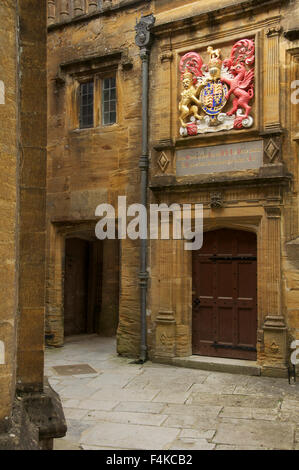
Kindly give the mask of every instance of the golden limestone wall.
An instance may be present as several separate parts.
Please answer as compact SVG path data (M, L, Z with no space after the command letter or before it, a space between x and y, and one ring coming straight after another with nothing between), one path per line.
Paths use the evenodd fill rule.
M298 34L286 34L297 27L299 14L298 0L266 1L206 0L106 1L96 8L93 2L82 2L81 15L75 15L74 5L81 2L48 1L49 112L49 147L47 215L48 235L48 330L55 335L53 344L62 344L62 318L63 238L57 235L59 226L72 227L80 221L94 222L94 207L102 202L116 203L117 195L128 195L128 203L139 201L139 173L138 164L141 148L141 61L134 40L136 18L153 12L156 19L150 65L150 98L151 202L203 202L206 229L221 227L239 228L256 232L258 240L258 362L272 370L284 368L288 360L290 342L299 333L298 295L298 105L291 103L292 84L298 77ZM181 91L179 60L188 51L198 51L206 58L207 46L220 47L227 58L234 42L244 38L254 39L256 44L255 93L252 114L255 122L252 128L184 138L179 135L178 106ZM171 243L152 241L149 252L150 288L148 307L148 340L151 357L187 356L191 354L192 278L190 253L184 252L182 241ZM176 178L175 150L179 149L254 140L264 139L265 152L262 169L222 175L212 181L211 175ZM113 67L117 74L119 120L115 126L78 131L78 111L76 99L76 74L88 72L88 68L100 73ZM124 240L121 244L121 267L120 320L118 334L118 352L128 355L137 355L139 346L139 299L138 276L139 265L138 242ZM217 212L211 208L211 196L220 190L224 206Z
M285 61L285 75L282 71L282 84L284 87L284 94L282 97L282 109L284 121L284 125L287 130L287 138L284 147L284 158L287 163L290 172L293 174L294 180L293 192L289 196L285 203L284 216L282 230L282 249L283 303L285 310L291 338L299 339L299 259L299 249L298 226L299 215L298 211L299 207L298 194L298 155L299 133L299 102L298 98L299 56L299 40L292 40L292 43L285 41L282 46L280 53ZM292 30L298 26L299 10L299 6L298 2L291 2L290 8L285 11L285 18L283 26L286 30Z
M183 203L200 202L204 204L204 222L205 230L222 226L254 231L258 238L258 363L271 373L284 368L290 357L289 345L294 338L298 337L299 319L298 304L298 191L298 105L291 103L292 82L298 78L298 39L288 36L287 32L296 28L299 16L299 3L295 2L259 2L259 5L247 2L248 13L237 9L243 2L204 2L194 2L171 11L166 11L171 2L164 2L165 12L158 13L155 28L156 38L152 53L151 109L152 175L151 185L154 190L152 202ZM181 89L179 69L179 60L186 52L197 51L204 56L206 50L209 45L222 48L224 58L234 41L247 37L255 37L256 57L255 99L252 114L256 123L250 131L231 131L223 134L203 135L182 139L179 134L178 105ZM180 301L176 299L177 286L184 282L190 282L190 262L186 272L186 262L177 262L176 241L167 251L162 248L163 254L156 259L157 242L152 242L151 258L152 264L151 304L152 312L150 327L152 354L157 357L186 355L191 346L190 328L191 291L186 288ZM247 171L234 176L241 179L243 174L257 179L249 188L241 184L233 188L229 181L233 179L231 174L213 175L214 184L208 175L176 178L175 150L180 149L251 140L258 137L264 139L266 149L271 140L277 144L277 153L270 155L264 154L263 176L286 175L286 179L270 184L270 180L258 181L258 173ZM211 198L214 192L220 192L223 199L222 209L211 210ZM178 311L182 309L186 315L184 321ZM211 7L213 14L205 14ZM165 168L161 163L167 159ZM179 275L175 269L180 266Z
M46 147L47 143L46 124L47 91L46 84L46 0L30 1L25 0L13 1L8 0L0 3L0 11L2 28L0 34L1 57L5 57L0 66L0 108L1 190L0 203L2 220L1 233L0 357L0 428L13 426L12 430L0 435L0 448L39 448L39 441L45 438L38 431L39 422L35 427L29 420L32 400L39 400L40 412L39 420L43 420L43 398L39 392L47 393L43 389L44 373L45 264L45 200L46 178ZM23 400L14 401L16 392L23 395ZM55 421L52 407L46 414ZM50 401L45 400L47 406L52 406ZM29 404L23 405L28 398Z
M47 206L48 241L47 256L48 261L47 318L46 330L49 335L55 335L48 341L52 344L60 346L63 342L63 291L62 286L64 263L64 238L75 230L76 224L86 221L94 229L96 221L95 212L97 205L108 202L117 205L117 195L127 195L128 204L139 201L139 170L138 166L141 149L140 137L141 133L141 62L139 56L139 50L134 44L136 19L150 10L145 6L148 2L136 2L128 1L134 8L115 9L115 13L95 15L90 21L72 22L68 27L50 26L48 33L48 96L49 100ZM87 75L91 76L95 73L101 74L103 70L116 72L117 79L118 119L116 124L104 127L99 125L95 129L78 130L78 112L76 98L77 81L76 74L81 70L85 70ZM118 351L125 354L137 354L139 347L139 290L137 273L139 262L138 251L139 243L123 240L120 247L121 253L120 318L118 341ZM109 276L109 269L104 270L105 276ZM94 58L89 62L85 59L89 57ZM108 269L110 260L106 258Z
M16 36L16 6L13 0L0 3L0 13L5 29L1 27L0 36L0 48L1 56L7 59L0 64L0 80L3 81L0 109L1 129L0 127L1 175L0 205L1 211L1 245L0 249L1 271L0 320L0 394L1 398L0 409L0 422L11 413L11 407L15 389L16 347L15 341L16 335L16 317L18 297L17 280L18 267L17 258L17 189L16 184L18 159L16 130L17 126L17 115L16 64L17 55Z

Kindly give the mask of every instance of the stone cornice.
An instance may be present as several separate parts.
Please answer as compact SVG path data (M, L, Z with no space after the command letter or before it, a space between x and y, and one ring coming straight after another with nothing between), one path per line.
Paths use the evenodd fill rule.
M67 73L71 74L81 72L85 70L91 70L105 68L106 66L111 68L111 66L117 66L121 60L124 51L111 51L113 52L103 55L98 55L88 56L83 59L75 59L71 61L65 62L60 64L60 72Z
M154 33L156 36L168 34L174 31L181 32L190 29L190 27L195 27L211 25L216 22L217 23L227 21L234 19L239 15L240 17L257 12L267 7L275 8L289 2L289 0L243 0L238 2L233 1L228 5L221 7L202 11L198 13L198 15L187 16L163 23L159 23L159 16L157 16L157 22L154 28Z
M258 187L273 186L278 187L280 186L289 187L292 180L292 175L285 173L282 170L281 174L265 176L262 171L258 171L258 170L251 174L237 175L226 173L227 174L202 175L190 178L186 177L182 180L178 181L174 175L162 176L152 176L149 187L153 192L178 191L194 191L204 189L217 189L227 187L237 187L241 188L248 187Z
M109 15L122 10L144 4L146 7L146 4L150 5L151 0L120 0L117 5L105 4L96 12L83 14L69 19L65 21L58 21L52 24L48 25L48 30L49 32L54 30L73 25L79 23L84 22L103 16Z

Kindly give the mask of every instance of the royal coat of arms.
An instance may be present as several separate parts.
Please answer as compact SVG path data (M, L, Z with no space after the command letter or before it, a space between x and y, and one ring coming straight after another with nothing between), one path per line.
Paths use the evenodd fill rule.
M182 57L180 63L181 78L183 89L179 106L181 127L179 133L183 136L187 136L210 132L215 132L223 130L249 128L253 125L253 118L250 114L252 108L250 103L254 96L254 74L255 46L253 40L242 39L233 46L229 59L222 60L221 50L208 47L207 51L210 58L208 64L204 64L201 56L195 52L189 52ZM232 106L228 109L231 101L229 96L233 95Z

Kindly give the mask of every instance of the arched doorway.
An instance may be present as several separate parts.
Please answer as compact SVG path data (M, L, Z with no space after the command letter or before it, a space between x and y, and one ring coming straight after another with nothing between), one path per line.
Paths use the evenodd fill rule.
M193 307L192 312L193 320L193 354L199 355L240 359L256 360L257 326L257 236L253 233L239 230L225 229L220 229L204 233L203 246L201 250L193 252Z

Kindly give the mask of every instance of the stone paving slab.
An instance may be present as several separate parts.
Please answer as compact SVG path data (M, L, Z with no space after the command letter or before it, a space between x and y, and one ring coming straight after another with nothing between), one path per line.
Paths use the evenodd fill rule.
M215 444L210 443L205 439L178 439L173 442L169 449L172 450L195 450L193 451L200 450L214 450L215 448Z
M173 390L169 389L165 390L163 390L156 394L156 395L153 401L155 402L164 403L168 403L181 404L185 403L188 399L191 393L192 392L173 392Z
M258 408L253 408L231 407L224 407L219 416L225 418L248 419L264 420L269 421L275 421L278 417L278 410L273 410Z
M110 401L113 396L113 400L122 401L152 401L160 391L155 390L153 391L149 390L135 391L130 390L118 389L115 387L109 387L111 388L106 388L98 391L89 396L90 399L98 401L99 400L108 400ZM85 392L86 395L86 389Z
M264 396L259 397L244 395L214 394L200 393L192 394L187 402L189 404L196 404L199 406L203 404L230 406L254 408L269 408L273 409L279 405L279 397L262 397Z
M196 424L198 420L198 416L187 415L181 414L183 415L177 415L167 416L167 418L165 422L164 421L164 425L168 427L187 428L192 428Z
M136 424L152 426L159 426L167 419L167 415L146 413L139 412L137 413L132 412L106 411L100 411L97 410L93 411L89 411L85 416L85 421L106 421L114 423L131 424Z
M83 400L72 400L68 399L65 401L63 401L63 404L64 408L73 408L75 407L79 409L91 411L97 410L102 411L108 411L112 410L117 406L119 402L115 401L101 401L87 400L89 399Z
M222 444L232 444L244 447L249 446L257 448L261 448L265 447L270 449L285 450L292 449L294 437L294 426L288 424L278 423L269 423L268 421L240 420L235 420L235 422L225 423L219 423L216 434L212 441L213 443Z
M156 414L160 414L165 407L165 404L161 403L143 402L121 402L115 407L115 411L119 411L121 412L125 411L128 412L142 412Z
M215 393L216 390L219 395L219 393L224 394L233 394L236 387L236 385L234 384L221 384L221 383L217 385L213 383L209 383L205 382L206 383L199 384L197 383L193 384L190 390L192 394L197 393Z
M290 386L285 379L259 377L190 369L147 362L143 365L133 364L131 359L118 357L115 353L115 339L103 338L92 335L68 339L64 348L47 350L45 369L49 374L51 384L61 395L68 425L67 436L55 442L55 447L59 450L107 449L111 450L124 449L222 450L293 449L299 450L299 383ZM65 365L69 366L87 364L97 372L90 374L75 374L61 377L52 367Z
M249 445L244 446L226 445L217 444L215 448L215 450L224 451L228 450L229 451L242 451L247 450L252 451L257 450L256 446L247 446ZM265 447L257 449L260 450L272 450Z
M149 450L153 449L160 450L169 448L178 435L179 431L173 428L168 428L136 425L103 422L91 427L82 433L81 440L82 444L91 445L96 445L100 443L103 446L107 446L119 449L140 449Z
M88 411L86 410L71 408L64 408L64 412L66 420L71 419L75 419L79 420L84 418L88 413Z
M180 434L180 438L184 438L203 439L212 439L214 436L216 432L216 430L207 430L207 431L195 429L183 429Z
M166 407L163 411L164 414L173 415L173 414L178 415L182 414L185 415L197 416L206 417L217 417L220 412L223 406L204 405L200 406L195 406L187 404L184 405L167 403Z

